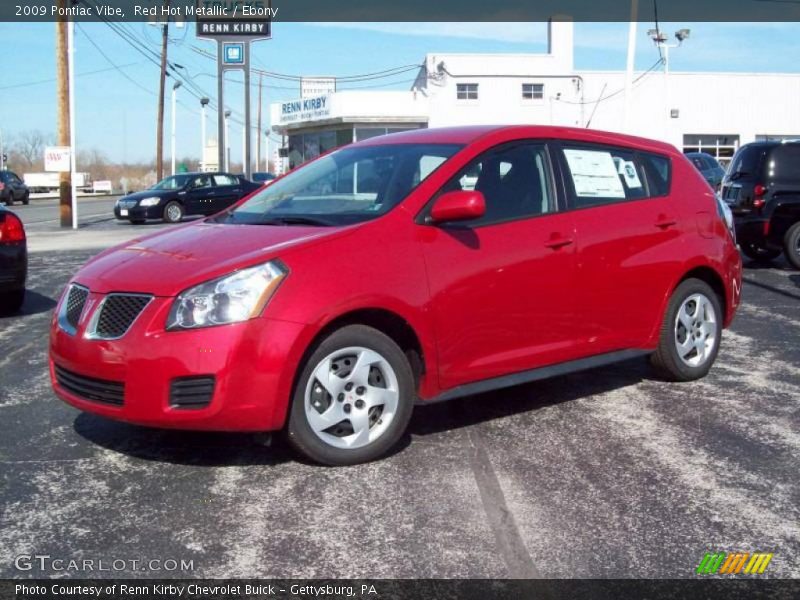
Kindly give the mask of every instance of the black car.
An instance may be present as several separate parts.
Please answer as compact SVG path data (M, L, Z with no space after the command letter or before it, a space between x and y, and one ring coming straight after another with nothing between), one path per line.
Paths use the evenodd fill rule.
M708 154L703 152L686 153L687 157L694 166L699 171L714 190L718 190L725 175L725 169L719 164L715 158Z
M209 215L222 211L261 186L240 176L218 172L216 173L193 173L179 174L166 178L148 190L128 195L118 200L114 209L115 218L140 224L149 219L160 219L169 223L179 222L186 215Z
M268 172L254 172L252 175L252 180L257 183L264 184L268 183L274 180L277 177L273 174Z
M17 215L4 207L0 206L0 312L5 313L14 312L20 308L24 300L27 271L27 247L26 236L23 224Z
M20 201L24 204L28 205L30 193L29 189L21 179L14 173L10 171L4 170L0 172L0 201L10 206L16 201Z
M748 143L738 150L723 181L721 191L722 198L731 208L735 219L737 239L744 254L757 261L768 261L778 257L783 251L788 261L796 268L800 269L800 141L775 142Z

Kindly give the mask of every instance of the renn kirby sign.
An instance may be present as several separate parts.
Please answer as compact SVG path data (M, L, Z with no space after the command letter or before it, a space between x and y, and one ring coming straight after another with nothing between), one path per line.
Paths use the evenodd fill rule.
M280 124L285 124L303 121L316 120L320 120L330 117L331 113L331 97L328 95L300 99L282 103L279 118Z
M271 22L278 10L271 8L271 0L196 0L195 16L197 21L197 36L205 38L227 38L232 37L253 39L268 39L271 35Z

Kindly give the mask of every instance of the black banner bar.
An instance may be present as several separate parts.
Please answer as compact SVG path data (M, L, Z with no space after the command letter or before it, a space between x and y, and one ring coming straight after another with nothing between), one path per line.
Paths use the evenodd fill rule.
M198 19L198 8L202 10L201 19L237 19L248 20L270 18L275 21L294 22L324 21L399 22L477 22L481 21L512 22L528 21L543 22L555 15L567 15L576 21L626 21L630 20L631 0L465 0L403 0L274 0L270 3L266 0L170 0L169 13L164 13L164 0L65 0L66 12L58 14L56 0L1 0L0 5L0 21L54 21L60 16L83 22L108 20L143 22L164 19L194 21ZM657 3L658 21L663 22L677 21L712 22L793 22L800 21L800 0L670 0ZM651 23L656 19L654 2L638 0L638 21Z
M730 577L725 578L686 580L370 580L140 580L133 579L107 580L72 580L68 579L34 580L0 580L0 598L22 600L177 600L181 599L204 600L268 599L305 600L521 600L535 599L564 600L690 599L694 600L769 599L783 600L796 599L800 594L800 580L780 580Z

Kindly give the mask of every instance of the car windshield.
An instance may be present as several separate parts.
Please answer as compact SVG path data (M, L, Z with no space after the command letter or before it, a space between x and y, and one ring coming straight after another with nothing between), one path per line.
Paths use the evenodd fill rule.
M256 182L263 182L270 181L276 177L270 173L257 173L259 172L253 174L252 179Z
M182 189L186 184L189 178L189 175L176 175L164 179L151 188L154 190L173 190Z
M358 146L341 149L299 168L268 187L243 204L217 217L216 222L240 224L272 224L345 225L369 220L386 213L403 200L408 194L437 168L460 149L460 145L442 144L394 144L390 145Z

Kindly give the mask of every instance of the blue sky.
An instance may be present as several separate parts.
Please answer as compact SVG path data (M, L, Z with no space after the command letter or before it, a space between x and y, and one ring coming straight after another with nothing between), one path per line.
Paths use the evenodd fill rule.
M270 71L298 75L350 75L379 71L402 65L420 63L427 52L543 52L546 40L545 23L335 23L304 24L274 23L272 40L254 44L254 65ZM78 147L100 149L113 160L146 160L154 157L158 69L103 23L86 23L76 30L77 115ZM670 33L681 27L691 27L692 35L683 47L671 53L671 69L677 71L800 72L800 23L669 23L662 26ZM4 40L3 84L0 88L0 129L5 137L34 128L51 134L56 131L54 24L1 23L0 38ZM577 69L620 70L625 67L627 23L575 23L575 64ZM215 50L213 43L195 39L191 28L171 34L170 60L183 66L196 84L215 98L214 63L193 49ZM199 102L184 90L179 90L178 155L199 155ZM265 114L267 103L299 96L297 83L269 78L265 83ZM645 33L651 25L640 23L636 61L637 69L648 69L657 58L657 52ZM142 23L125 23L124 27L155 52L160 49L157 29ZM410 72L386 79L354 84L360 86L382 86L374 89L407 89L414 74ZM227 85L227 105L241 115L241 79ZM241 151L241 127L234 126L231 132L233 159L238 162ZM215 130L215 115L209 114L209 133ZM126 77L110 65L109 59L124 71ZM90 41L94 41L108 57L102 56Z

